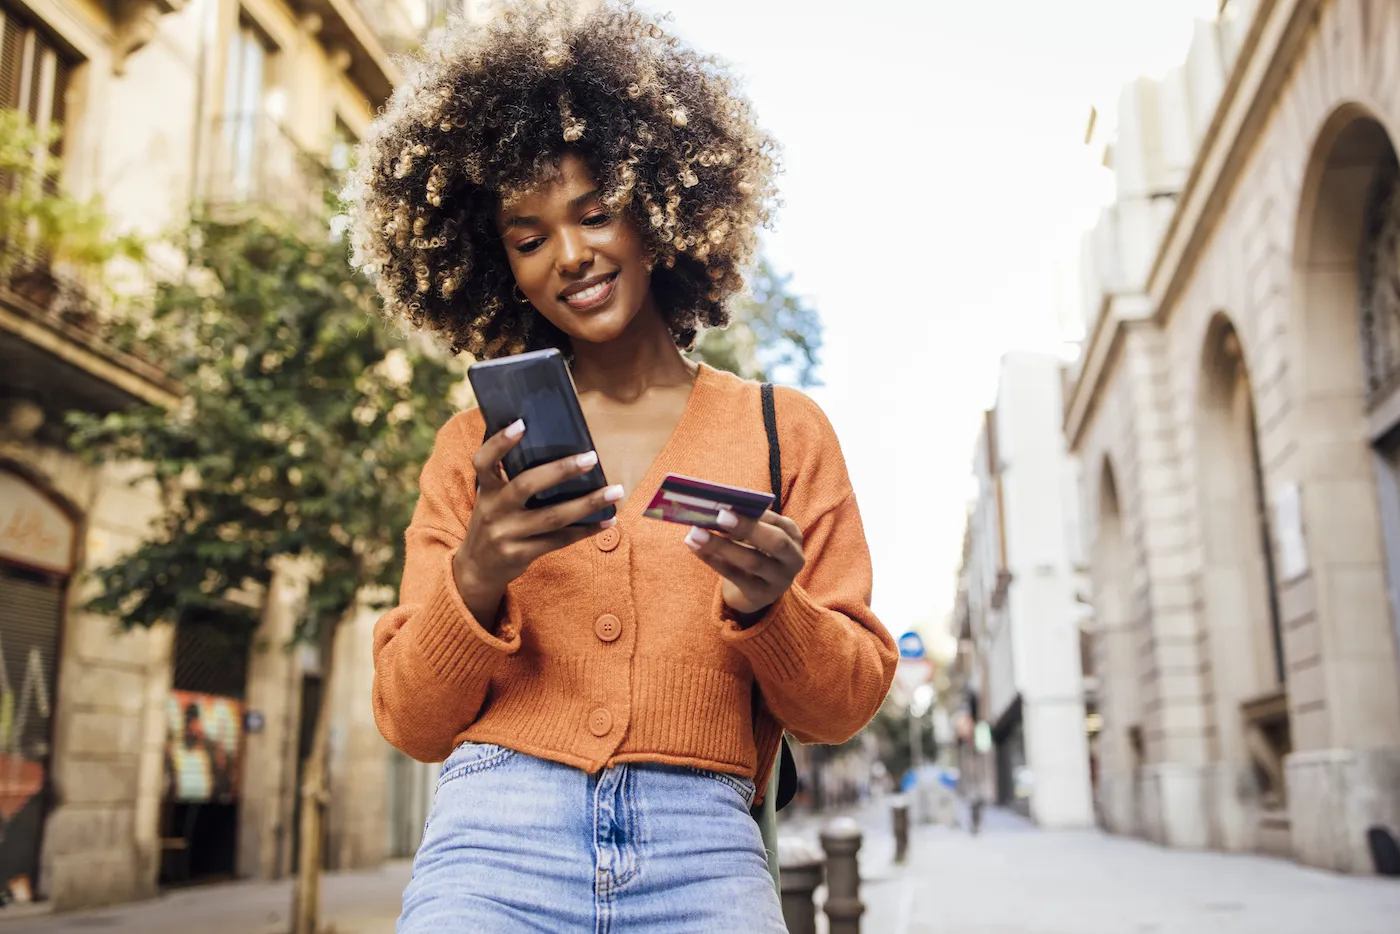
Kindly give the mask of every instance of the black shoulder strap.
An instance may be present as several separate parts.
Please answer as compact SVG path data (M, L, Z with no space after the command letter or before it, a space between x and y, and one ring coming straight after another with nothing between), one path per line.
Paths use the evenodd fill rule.
M774 388L771 383L762 383L761 388L762 411L769 451L770 485L775 498L771 509L776 513L782 513L782 481L781 452L777 424ZM795 759L785 733L781 737L779 754L775 766L777 773L777 782L774 804L777 811L785 808L795 796L798 780ZM753 687L756 711L761 700L757 680Z
M761 388L762 409L769 450L770 487L774 495L773 512L782 513L782 477L780 444L777 428L774 388L771 383L762 383Z

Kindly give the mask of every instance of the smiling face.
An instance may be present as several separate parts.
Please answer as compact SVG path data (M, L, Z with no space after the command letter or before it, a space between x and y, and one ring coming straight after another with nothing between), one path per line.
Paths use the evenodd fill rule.
M650 270L641 238L627 214L611 215L600 203L598 185L582 159L571 153L560 159L558 173L538 188L505 204L498 210L497 223L516 283L531 305L572 340L603 344L620 337L644 309L653 313Z

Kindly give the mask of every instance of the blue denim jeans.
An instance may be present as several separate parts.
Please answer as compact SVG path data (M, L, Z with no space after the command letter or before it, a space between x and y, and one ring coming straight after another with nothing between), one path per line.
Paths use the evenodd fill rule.
M397 934L552 934L634 932L653 934L786 934L757 825L749 813L755 786L745 779L704 769L628 763L594 775L495 745L468 743L457 748L445 762L398 923Z

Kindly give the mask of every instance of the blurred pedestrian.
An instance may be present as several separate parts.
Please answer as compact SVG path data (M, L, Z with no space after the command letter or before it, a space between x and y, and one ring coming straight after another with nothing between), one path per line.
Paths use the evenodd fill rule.
M446 761L398 926L400 934L449 931L700 930L782 933L784 925L752 807L762 794L784 730L820 744L846 741L873 717L893 680L896 648L869 608L872 569L858 511L835 433L818 407L797 391L776 391L777 449L770 447L759 386L686 359L699 328L723 326L773 199L774 146L721 66L679 44L631 6L607 2L579 14L565 3L511 7L491 26L451 26L414 65L363 143L350 196L357 263L374 274L389 315L430 329L479 359L556 346L568 359L610 487L584 499L530 511L530 496L593 468L595 456L572 457L506 479L500 462L532 425L521 422L486 440L480 411L461 413L440 430L409 531L400 602L375 628L374 710L381 732L396 746L421 761ZM721 532L679 528L641 515L668 472L767 490L773 454L782 460L777 505L759 520L724 513ZM596 527L571 526L611 502L619 517Z

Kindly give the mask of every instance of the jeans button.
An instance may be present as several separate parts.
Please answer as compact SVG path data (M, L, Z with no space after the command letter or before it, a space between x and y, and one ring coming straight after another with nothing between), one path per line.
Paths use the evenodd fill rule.
M600 738L608 734L612 730L613 718L609 711L603 708L597 708L589 715L589 729L593 735Z

